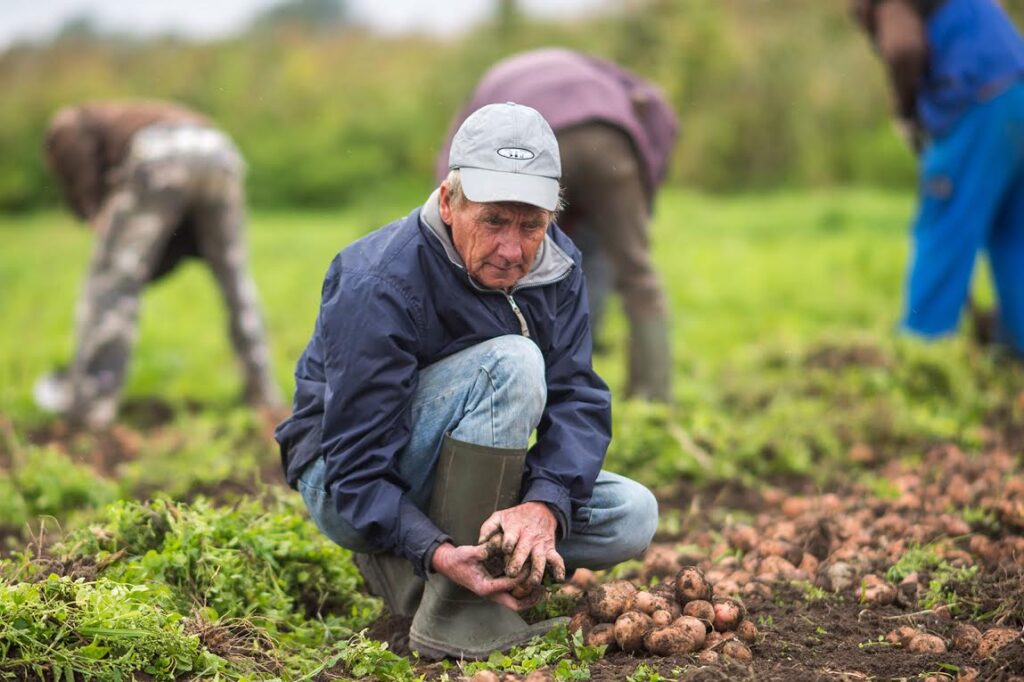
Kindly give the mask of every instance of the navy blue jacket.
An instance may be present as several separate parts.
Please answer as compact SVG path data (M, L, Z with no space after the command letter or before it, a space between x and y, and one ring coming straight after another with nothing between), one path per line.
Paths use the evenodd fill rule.
M340 516L380 549L405 556L421 574L432 549L445 535L404 494L408 487L396 473L396 456L407 445L411 431L410 405L417 386L418 371L446 357L491 338L521 332L521 326L504 291L482 290L468 275L438 215L436 191L423 207L351 244L335 257L324 280L320 310L311 340L297 363L293 415L275 431L289 483L294 486L303 469L318 456L326 459L326 486ZM592 368L590 322L579 251L553 222L531 271L511 292L527 323L531 339L540 347L546 363L547 403L526 463L523 501L544 501L555 511L563 538L571 532L572 510L588 502L611 436L610 394Z

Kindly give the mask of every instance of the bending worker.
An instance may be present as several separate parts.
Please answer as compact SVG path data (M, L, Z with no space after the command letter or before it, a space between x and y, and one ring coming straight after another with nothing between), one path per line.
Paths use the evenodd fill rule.
M1024 82L1024 41L997 0L854 0L854 15L872 38L890 73L901 128L920 151L920 203L913 231L912 263L908 279L903 328L928 338L955 332L967 296L977 251L987 249L999 305L1002 340L1019 354L1024 353Z
M255 405L274 406L280 397L271 377L267 344L256 289L246 266L243 161L231 140L198 114L167 102L135 102L131 103L92 103L60 110L52 119L45 141L46 158L70 207L80 219L89 223L97 237L86 281L78 303L74 358L68 370L46 376L37 383L35 393L39 406L62 414L76 424L98 429L113 422L137 325L139 299L144 287L174 269L183 257L199 256L210 266L228 308L230 337L244 372L246 398Z
M657 503L646 487L601 469L610 436L610 394L592 368L590 326L579 252L552 221L560 203L558 144L550 127L535 109L509 103L484 107L465 120L453 140L447 177L420 208L348 246L332 261L323 284L320 309L311 340L297 363L293 414L276 432L289 482L297 488L322 532L352 551L372 593L382 596L392 614L412 616L409 645L426 656L479 658L525 641L553 626L550 620L529 626L515 611L530 605L529 592L548 570L557 580L576 567L605 568L644 552L657 526ZM492 579L483 569L483 540L500 531L510 560L505 576Z
M512 100L535 108L549 121L558 138L563 166L562 180L567 207L559 223L582 250L594 328L598 331L611 278L622 299L630 330L626 395L665 402L671 401L671 362L666 297L651 261L649 225L655 193L665 177L678 126L674 112L657 87L611 62L563 49L545 49L519 54L496 64L482 78L465 108L458 114L436 164L439 180L446 172L451 135L472 111L486 104Z

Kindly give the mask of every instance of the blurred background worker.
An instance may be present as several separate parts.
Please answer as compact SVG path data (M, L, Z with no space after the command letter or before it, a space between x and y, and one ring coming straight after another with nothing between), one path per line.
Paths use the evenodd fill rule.
M91 103L63 109L54 116L46 133L45 150L46 159L75 215L92 226L97 238L85 284L78 304L74 358L68 371L51 373L36 384L35 397L40 407L63 414L75 425L101 428L113 422L135 333L140 293L146 284L172 271L183 257L199 256L209 264L228 308L231 341L244 369L246 399L255 405L277 406L280 397L271 377L267 344L255 286L247 270L243 180L244 163L232 141L199 114L167 102L137 102L129 103Z
M467 104L455 119L437 161L437 179L447 176L450 141L454 133L469 114L484 105L512 101L538 109L551 125L560 145L567 210L558 221L581 249L587 285L593 334L598 331L612 277L630 324L627 396L667 402L671 400L671 364L666 297L650 258L649 224L655 192L665 176L678 128L676 116L657 87L613 63L565 49L543 49L516 55L501 61L484 74Z
M913 258L908 280L904 328L921 336L934 337L955 331L967 296L977 251L987 248L999 303L999 336L1019 354L1024 353L1024 83L1024 41L997 0L854 0L854 14L871 37L889 71L900 127L920 155L920 206L914 228Z

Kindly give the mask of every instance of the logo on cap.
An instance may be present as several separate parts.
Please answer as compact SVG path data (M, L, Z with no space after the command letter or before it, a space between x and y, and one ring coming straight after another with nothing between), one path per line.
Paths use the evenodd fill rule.
M515 160L530 160L535 158L535 153L525 148L507 147L497 149L496 153L505 158Z

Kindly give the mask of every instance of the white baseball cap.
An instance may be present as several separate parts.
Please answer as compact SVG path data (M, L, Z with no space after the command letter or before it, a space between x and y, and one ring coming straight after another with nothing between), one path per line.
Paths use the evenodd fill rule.
M554 211L559 204L559 182L561 167L558 143L550 126L539 112L527 106L508 102L487 105L477 110L464 121L453 138L449 158L449 169L459 169L464 193L469 200L480 203L506 201L519 202Z

